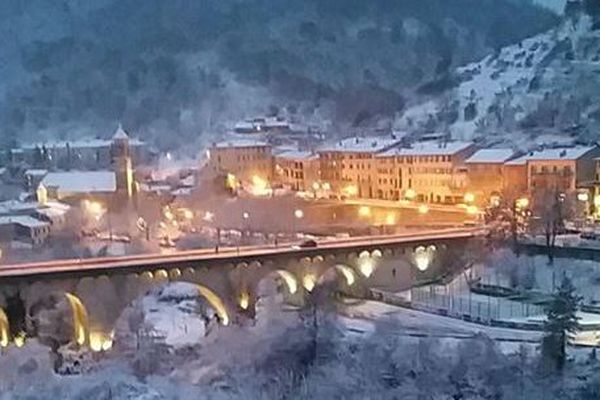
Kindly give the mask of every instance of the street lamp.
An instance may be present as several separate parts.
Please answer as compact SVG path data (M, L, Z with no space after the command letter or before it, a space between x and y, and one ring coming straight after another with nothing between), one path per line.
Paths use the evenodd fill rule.
M364 217L368 217L371 215L371 211L370 207L366 206L361 206L358 211L359 216Z
M300 209L296 209L294 212L294 214L295 218L300 219L302 219L304 216L304 212Z
M421 204L420 206L419 204L418 210L419 214L427 214L429 211L429 207L426 205L425 204Z

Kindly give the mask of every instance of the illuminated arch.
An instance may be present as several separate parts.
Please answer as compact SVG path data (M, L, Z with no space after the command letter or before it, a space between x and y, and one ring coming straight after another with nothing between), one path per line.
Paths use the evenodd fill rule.
M369 251L365 250L363 251L359 254L359 258L369 258L370 256L370 255Z
M202 285L198 284L194 284L197 288L201 296L204 297L215 310L221 321L224 326L229 325L230 321L230 317L224 304L220 297L214 292L210 289Z
M175 280L181 277L182 273L180 269L178 268L174 268L169 271L169 277L174 280Z
M88 314L86 309L81 300L76 296L70 293L65 293L65 296L67 299L71 308L73 320L74 328L74 339L77 344L81 346L85 345L87 343L89 336L89 323Z
M343 276L348 286L352 286L356 281L356 278L354 270L350 267L346 265L340 264L338 264L333 268Z
M160 270L156 270L153 275L156 279L159 279L168 280L168 274L166 270L164 269L158 269ZM151 277L150 279L152 279Z
M375 249L371 254L372 257L375 258L380 258L384 255L383 254L380 249Z
M0 310L0 346L3 347L7 347L9 343L10 339L10 331L9 322L7 316L5 312L1 307Z
M323 256L319 255L318 255L314 257L312 261L315 264L324 262L324 260Z

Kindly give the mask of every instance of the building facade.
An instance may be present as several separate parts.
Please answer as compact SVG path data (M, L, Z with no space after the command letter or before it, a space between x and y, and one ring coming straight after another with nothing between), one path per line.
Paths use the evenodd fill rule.
M490 201L501 197L507 182L510 182L505 173L505 165L513 156L515 152L511 149L483 149L479 150L466 160L468 179L468 191L473 194L474 202L480 205L489 205Z
M272 182L274 165L271 145L265 142L252 140L245 140L241 139L217 143L213 143L207 153L208 156L207 169L213 176L223 176L232 175L241 182L250 182L254 179L258 178L268 182Z
M286 150L278 153L275 157L275 182L294 191L305 192L311 191L320 184L320 180L319 157L315 154L310 152L293 150Z

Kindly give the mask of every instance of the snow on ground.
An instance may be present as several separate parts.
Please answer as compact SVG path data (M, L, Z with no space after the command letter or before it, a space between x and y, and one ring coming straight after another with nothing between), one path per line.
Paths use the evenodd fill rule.
M196 286L178 281L166 286L145 296L142 300L142 307L144 315L145 323L156 336L163 338L166 344L175 348L197 345L203 339L216 324L216 313L205 303Z
M484 334L497 341L514 341L537 342L541 339L541 332L519 330L486 326L424 312L402 308L372 301L367 301L360 304L352 306L345 310L344 315L341 319L349 329L364 329L369 333L369 328L373 328L378 320L388 319L399 333L435 337L451 337L460 338L471 337L477 334Z

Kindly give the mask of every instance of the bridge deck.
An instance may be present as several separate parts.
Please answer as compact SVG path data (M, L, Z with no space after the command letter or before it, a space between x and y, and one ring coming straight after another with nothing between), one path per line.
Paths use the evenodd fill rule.
M148 267L164 267L169 264L173 264L194 261L212 261L226 262L230 260L240 263L244 259L259 256L283 256L288 255L298 257L313 254L322 250L350 250L356 248L373 247L434 240L463 239L484 235L486 231L479 228L456 228L452 229L431 230L414 233L360 237L336 240L320 241L317 248L295 248L288 244L279 246L269 245L239 247L228 247L220 248L217 254L214 249L206 249L176 252L172 254L149 254L89 259L75 259L57 260L45 262L4 265L0 266L0 278L13 278L56 274L74 272L91 272L100 273L115 270L141 266Z

